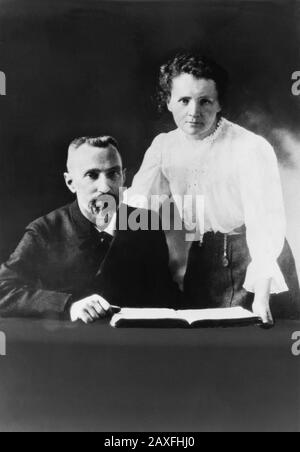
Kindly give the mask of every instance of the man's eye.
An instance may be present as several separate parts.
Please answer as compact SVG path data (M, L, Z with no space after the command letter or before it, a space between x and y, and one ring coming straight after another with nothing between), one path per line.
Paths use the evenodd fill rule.
M118 171L111 171L113 172L109 172L107 175L109 179L115 179L120 176L120 172Z
M88 174L87 172L87 177L92 180L97 180L98 178L98 174L95 172L89 172Z

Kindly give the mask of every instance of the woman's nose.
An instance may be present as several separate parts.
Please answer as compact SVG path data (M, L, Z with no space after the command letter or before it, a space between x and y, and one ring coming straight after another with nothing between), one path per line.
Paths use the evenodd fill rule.
M190 116L197 117L201 115L201 107L199 103L195 101L194 101L190 103L190 105L189 112Z

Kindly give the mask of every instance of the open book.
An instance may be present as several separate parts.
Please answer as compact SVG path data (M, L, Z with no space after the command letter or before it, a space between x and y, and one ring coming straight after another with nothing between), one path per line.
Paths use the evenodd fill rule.
M125 308L111 318L111 326L117 328L127 327L147 328L182 328L201 327L232 326L241 326L261 324L262 320L251 312L241 307L236 307L232 308L211 309L193 310L188 310L156 309L141 308L137 309L133 308Z

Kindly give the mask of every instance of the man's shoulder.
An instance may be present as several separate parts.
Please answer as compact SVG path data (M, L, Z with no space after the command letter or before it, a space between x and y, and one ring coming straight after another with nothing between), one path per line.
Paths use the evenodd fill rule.
M47 214L38 218L33 221L27 226L27 230L31 230L37 233L43 234L47 234L49 232L53 232L65 227L70 222L71 216L71 212L72 204L69 204L54 210Z
M146 233L162 232L161 220L159 214L155 211L143 208L137 208L129 206L122 204L119 210L119 214L118 225L119 230L128 231L133 232Z
M145 208L134 207L124 204L123 203L120 207L120 212L124 211L124 214L127 215L127 218L130 218L130 216L136 216L138 215L150 218L151 220L151 217L158 218L159 218L159 214L153 210L152 210Z

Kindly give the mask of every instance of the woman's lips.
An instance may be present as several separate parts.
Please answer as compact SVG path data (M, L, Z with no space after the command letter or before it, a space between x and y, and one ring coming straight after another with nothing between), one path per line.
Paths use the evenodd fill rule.
M203 125L202 123L198 122L187 122L187 124L193 127L202 127Z

